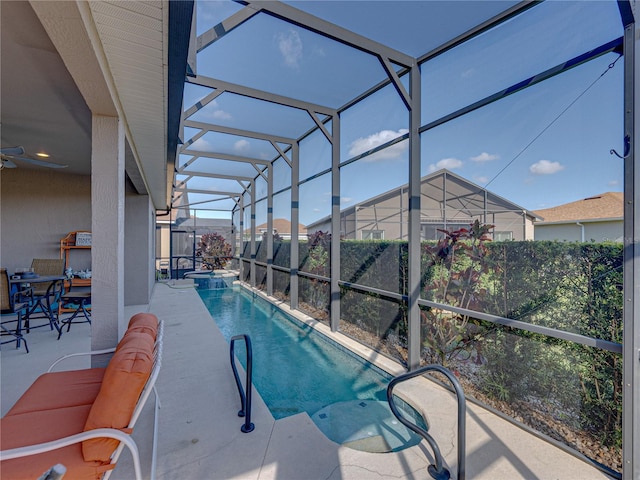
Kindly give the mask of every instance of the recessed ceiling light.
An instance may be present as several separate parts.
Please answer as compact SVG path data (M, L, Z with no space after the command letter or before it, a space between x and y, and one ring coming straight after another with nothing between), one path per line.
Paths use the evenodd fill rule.
M41 153L36 153L36 156L44 158L48 158L50 155L46 153L40 152Z

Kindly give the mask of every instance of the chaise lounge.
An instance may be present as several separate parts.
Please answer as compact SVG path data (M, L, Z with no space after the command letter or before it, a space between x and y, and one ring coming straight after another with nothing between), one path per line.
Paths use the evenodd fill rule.
M47 373L41 374L0 421L0 470L2 477L11 479L38 478L56 464L62 464L66 470L66 477L76 479L90 479L109 478L125 445L131 451L137 480L142 478L138 449L131 436L135 424L153 389L155 396L154 422L151 475L153 479L155 468L158 397L154 385L160 370L164 326L152 313L138 313L131 318L127 330L116 348L64 356L52 364ZM67 371L53 371L60 361L80 355L114 353L107 367Z

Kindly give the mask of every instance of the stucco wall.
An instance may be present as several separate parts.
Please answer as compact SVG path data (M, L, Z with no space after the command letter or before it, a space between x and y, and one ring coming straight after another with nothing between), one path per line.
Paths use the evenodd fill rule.
M33 258L59 258L60 239L70 231L83 230L91 230L91 176L72 175L50 171L31 170L22 168L0 170L0 265L7 268L11 274L16 268L29 267ZM83 250L74 261L73 269L89 268L91 260L89 252Z
M151 212L150 199L148 195L137 195L128 190L125 200L125 257L124 280L125 284L124 305L134 305L149 304L153 283L155 279L154 258L155 249L154 244L154 218L150 218Z
M613 221L591 222L582 222L582 226L575 223L567 224L535 224L535 240L582 241L582 231L584 228L584 241L589 242L616 241L621 242L623 238L623 220L617 220Z

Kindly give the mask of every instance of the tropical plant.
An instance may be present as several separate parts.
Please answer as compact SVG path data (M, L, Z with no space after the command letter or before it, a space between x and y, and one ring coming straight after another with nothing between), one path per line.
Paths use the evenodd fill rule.
M226 268L225 267L232 255L232 246L227 242L223 236L215 232L211 233L206 233L202 235L197 245L196 256L202 258L203 264L203 268L211 270Z
M330 271L330 267L329 263L330 255L331 233L327 232L317 231L308 235L308 247L307 270L310 273L321 276L327 276ZM319 279L310 279L311 288L309 294L309 301L314 308L325 309L328 304L328 296L325 288L321 288Z
M433 274L424 289L428 299L439 304L473 310L482 311L487 297L487 289L482 280L490 272L497 272L499 268L490 258L485 243L491 241L489 234L494 225L482 225L477 219L468 229L464 228L453 230L438 230L445 235L434 245L423 244L423 253L429 260L428 268L433 269ZM421 316L423 349L429 363L438 363L445 365L465 349L470 355L473 345L486 333L483 324L465 314L461 314L444 308L428 307L421 309ZM477 363L481 361L480 353L476 352Z

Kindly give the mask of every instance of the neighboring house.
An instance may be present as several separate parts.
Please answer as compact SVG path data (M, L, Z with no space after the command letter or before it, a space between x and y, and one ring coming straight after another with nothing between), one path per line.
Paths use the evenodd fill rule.
M533 240L533 223L536 218L533 213L447 170L443 169L421 178L421 209L420 220L421 239L434 240L439 238L443 235L439 230L450 230L469 227L476 219L482 223L494 225L492 232L494 240ZM370 239L397 239L408 240L408 184L397 188L341 210L340 233L342 238L363 240ZM327 217L307 226L308 231L331 231L331 217Z
M589 241L610 241L623 242L623 192L608 192L551 208L534 211L534 213L543 219L534 223L534 240L540 240Z
M277 218L272 221L273 234L278 234L281 239L286 240L291 240L291 221L281 218ZM267 223L265 223L256 226L256 240L261 240L263 235L268 231L267 227ZM307 229L303 224L298 224L298 238L301 239L306 240L307 236ZM250 240L251 229L245 229L245 241Z

